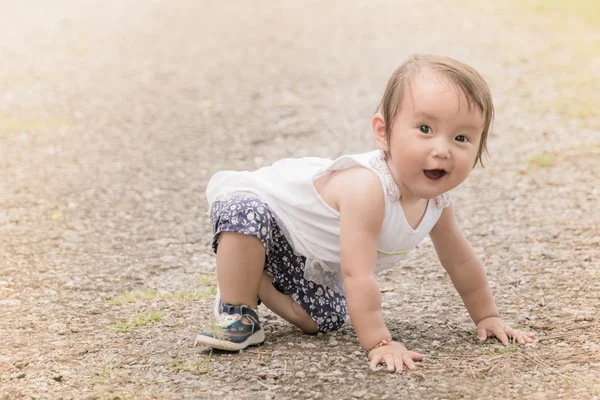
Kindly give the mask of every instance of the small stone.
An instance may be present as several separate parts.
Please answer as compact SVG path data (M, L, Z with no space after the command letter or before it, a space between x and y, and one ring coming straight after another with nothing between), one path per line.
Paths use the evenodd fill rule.
M21 379L25 377L27 375L23 372L16 374L13 376L13 379Z
M21 301L17 299L3 299L5 300L0 300L0 306L17 306L21 305Z
M9 283L7 281L1 280L0 281L0 287L7 286L8 286Z
M14 363L14 366L19 369L22 369L29 365L29 362L27 361L19 361Z
M306 374L302 371L300 371L296 373L295 376L302 379L306 377Z
M358 371L355 375L355 378L360 379L365 379L366 376L363 374L359 372Z
M280 379L280 377L278 373L273 371L267 371L266 376L266 378L279 379Z
M364 391L356 391L351 393L352 397L357 398L363 398L365 396L366 392Z
M50 325L49 324L48 329L49 329L53 331L57 331L64 330L66 327L66 325L61 323L54 323Z
M52 379L57 382L62 382L63 378L63 376L59 374L52 376Z
M57 295L57 291L50 289L45 289L44 292L45 295L49 296L53 296Z
M266 383L271 385L276 383L276 380L272 378L267 378L266 381Z

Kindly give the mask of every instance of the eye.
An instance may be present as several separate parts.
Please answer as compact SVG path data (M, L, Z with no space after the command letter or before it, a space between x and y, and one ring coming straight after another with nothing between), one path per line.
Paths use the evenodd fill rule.
M421 125L420 124L419 129L422 133L428 134L432 132L431 128L429 126L425 125Z
M455 140L459 142L464 143L468 142L469 140L466 136L462 135L459 135L455 137Z

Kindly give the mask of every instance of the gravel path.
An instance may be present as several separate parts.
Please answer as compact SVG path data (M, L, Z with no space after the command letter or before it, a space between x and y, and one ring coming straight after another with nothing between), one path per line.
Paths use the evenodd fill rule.
M0 325L0 399L342 399L460 399L597 399L600 394L600 225L600 99L600 30L563 17L531 15L506 5L494 8L471 1L281 1L227 2L203 0L0 1ZM413 52L444 54L469 62L486 76L494 93L498 113L486 168L478 168L455 194L460 222L485 263L502 314L516 325L538 332L538 342L531 346L502 348L498 343L478 344L467 314L427 241L404 264L379 278L383 288L384 314L393 333L411 348L429 355L415 372L398 375L370 371L350 324L335 334L307 337L263 308L268 338L264 346L233 355L193 348L193 338L209 318L215 279L204 191L209 176L221 168L252 169L286 156L333 156L373 148L368 123L390 72Z

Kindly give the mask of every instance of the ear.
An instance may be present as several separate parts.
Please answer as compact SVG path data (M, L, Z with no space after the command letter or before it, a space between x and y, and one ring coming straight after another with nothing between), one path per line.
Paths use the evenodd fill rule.
M386 125L382 114L378 112L373 116L372 121L372 129L375 140L378 148L383 151L387 153L389 150L386 134Z

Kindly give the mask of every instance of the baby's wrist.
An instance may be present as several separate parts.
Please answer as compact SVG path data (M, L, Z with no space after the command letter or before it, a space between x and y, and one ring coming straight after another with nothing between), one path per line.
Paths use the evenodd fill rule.
M489 318L497 318L501 319L501 318L500 314L496 312L497 313L492 313L478 319L479 320L474 321L476 325L480 323L482 321Z
M392 341L392 338L390 337L386 337L379 342L370 349L367 350L367 353L370 353L371 351L384 346L388 344Z

